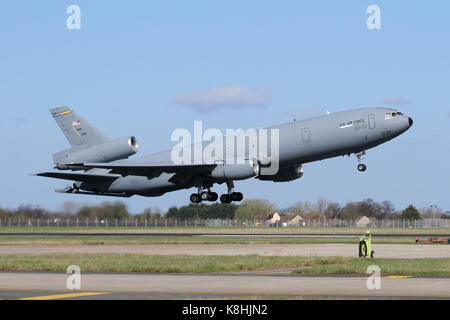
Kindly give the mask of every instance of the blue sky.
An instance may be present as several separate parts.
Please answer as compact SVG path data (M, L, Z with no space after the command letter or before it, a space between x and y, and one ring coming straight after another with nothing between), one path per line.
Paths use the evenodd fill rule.
M49 170L52 165L51 155L69 146L48 112L48 108L69 104L109 137L136 136L140 143L140 156L172 147L171 132L178 128L193 129L193 120L202 120L204 128L256 128L292 120L293 115L318 110L338 111L365 106L388 106L395 101L400 110L414 118L414 126L406 134L367 153L368 172L362 174L356 171L356 157L332 159L306 165L304 178L288 183L277 184L252 180L237 183L237 188L248 198L266 198L283 208L300 201L315 201L321 196L342 204L370 197L377 201L392 200L398 210L412 203L419 207L434 205L450 210L449 184L450 106L450 25L448 21L449 1L240 1L3 1L0 5L0 140L1 160L0 206L13 208L26 202L57 210L65 200L96 203L108 200L104 198L55 194L54 189L66 186L66 182L34 177L29 174ZM198 109L173 103L177 95L208 91L212 88L234 86L252 91L263 90L271 96L267 104L258 108L250 107L219 108L203 112ZM125 201L133 213L155 205L164 210L173 205L186 205L191 189L155 198L134 197ZM72 3L81 8L81 30L70 30L66 28L67 8ZM368 30L366 8L374 3L381 8L381 30ZM217 193L225 192L225 186L218 186Z

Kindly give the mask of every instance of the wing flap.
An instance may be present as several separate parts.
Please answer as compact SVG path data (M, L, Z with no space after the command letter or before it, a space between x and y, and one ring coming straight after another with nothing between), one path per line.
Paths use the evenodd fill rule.
M120 193L102 193L85 191L77 190L69 187L69 188L55 190L55 192L60 193L72 194L83 195L89 195L104 196L121 197L125 198L129 198L133 196L132 194Z
M100 175L90 174L74 173L52 172L45 172L43 173L36 174L36 176L46 177L59 179L76 181L90 183L95 183L112 181L117 179L120 175Z
M80 170L99 169L111 169L110 174L130 175L153 176L157 173L178 173L187 171L192 172L206 172L210 171L216 167L216 164L202 164L182 165L178 165L171 163L151 163L147 164L135 163L72 163L68 164L63 164L64 169Z

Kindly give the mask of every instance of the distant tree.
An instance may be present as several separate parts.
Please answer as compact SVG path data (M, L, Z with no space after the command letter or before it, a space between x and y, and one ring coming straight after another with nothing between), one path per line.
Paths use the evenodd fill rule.
M321 216L325 215L326 209L327 211L328 206L330 203L327 199L323 198L319 198L317 201L316 208L318 213L319 211L320 215Z
M179 208L173 207L169 208L169 209L165 215L166 218L179 219L181 220L186 219L197 219L195 218L203 219L233 219L238 206L234 204L215 203L210 205L204 204L190 204Z
M320 218L322 215L321 216L320 212L316 211L310 211L306 216L306 217L311 219Z
M336 202L332 202L334 203L329 203L324 213L324 215L328 218L333 219L338 218L341 216L341 212L342 210L340 204Z
M0 207L0 219L5 219L9 217L10 217L10 212L7 210Z
M17 208L13 214L15 217L23 219L39 219L43 218L46 211L42 208L38 206L26 205L22 205Z
M402 211L402 213L400 217L401 219L410 220L416 220L421 219L420 213L419 212L413 205L409 205L406 209Z
M367 199L362 201L358 203L360 215L362 216L373 217L380 219L384 218L383 217L382 212L381 205L369 198Z
M84 206L82 203L78 203L74 201L67 201L62 204L60 210L63 215L68 216L76 215L79 210Z
M130 217L130 215L127 209L126 205L121 202L105 202L98 206L85 206L78 210L77 215L76 213L77 218L83 219L90 218L88 219L111 220L116 220L114 219L122 220L126 219Z
M143 213L135 215L135 218L139 220L147 220L151 219L152 215L152 209L150 208L146 208Z
M390 201L383 201L380 206L381 219L389 218L395 214L395 208L392 202Z
M359 203L349 202L342 208L340 215L340 219L348 220L355 219L363 215L365 215L360 211L361 207L360 207Z
M204 208L208 205L204 204L188 204L190 205L180 207L178 210L178 216L177 216L173 218L182 219L192 219L203 218L203 216Z
M178 218L179 216L179 211L177 207L174 206L169 208L165 215L166 218Z
M107 219L111 220L115 219L122 220L130 217L130 215L125 204L121 202L105 202L100 205L100 206L95 208L95 218L102 220Z
M290 209L290 214L291 216L295 216L298 215L302 217L306 215L303 203L301 202L297 202L297 203L293 205Z
M80 208L76 214L76 217L80 219L84 219L93 217L93 211L94 211L92 207L86 206L82 206L84 207Z
M160 220L162 217L162 213L160 212L155 212L151 215L151 219L158 220Z
M272 204L267 200L255 199L249 199L245 200L240 204L235 213L235 218L241 220L249 220L254 218L258 216L265 216L270 213L276 210L276 205Z
M160 209L155 207L156 208L146 208L143 213L135 215L135 219L142 220L148 220L153 219L160 220L162 215Z
M290 215L294 216L298 215L301 216L305 216L309 214L313 211L314 211L313 206L310 202L306 201L300 201L296 203L290 208Z
M238 205L232 204L213 203L215 204L213 204L208 206L206 211L205 212L207 218L228 219L233 219L238 208Z

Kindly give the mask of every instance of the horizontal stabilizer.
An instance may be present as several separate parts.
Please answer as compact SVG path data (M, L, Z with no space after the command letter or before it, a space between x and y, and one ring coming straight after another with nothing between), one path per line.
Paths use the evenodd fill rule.
M98 175L90 174L72 173L50 172L46 172L42 173L36 174L36 176L46 177L67 180L76 181L90 183L95 183L111 181L116 180L116 179L121 176L115 175Z

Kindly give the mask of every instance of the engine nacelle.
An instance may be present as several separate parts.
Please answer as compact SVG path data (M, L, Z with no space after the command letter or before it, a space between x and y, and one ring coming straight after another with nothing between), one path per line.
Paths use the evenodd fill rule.
M257 161L248 161L244 164L221 164L214 168L212 172L211 171L211 176L216 179L227 180L242 180L257 176L259 173L259 166Z
M302 177L304 172L302 164L298 164L298 165L289 166L287 167L283 167L279 169L277 174L273 175L266 175L258 176L257 178L264 181L283 182L293 181Z
M134 137L126 137L106 142L106 143L79 150L75 148L69 149L58 153L53 156L54 160L56 166L66 163L93 162L109 162L117 160L125 159L137 153L138 147L137 139Z

